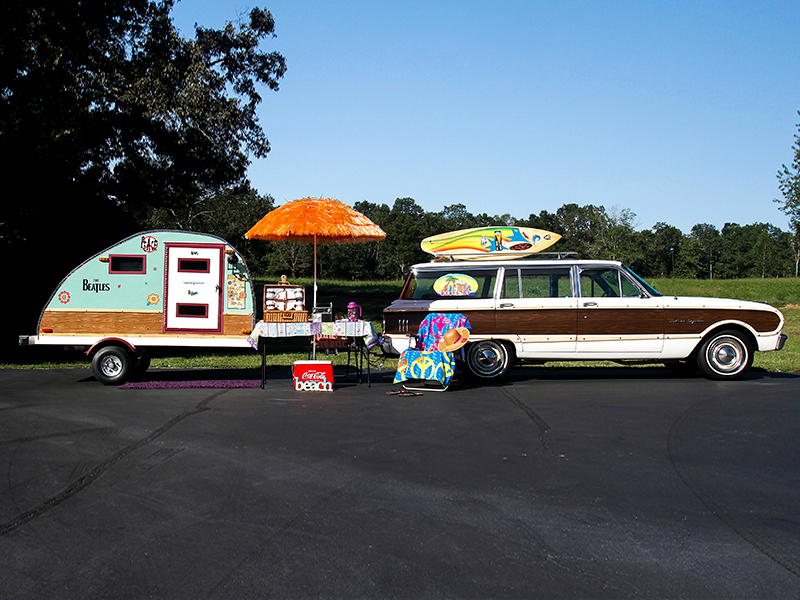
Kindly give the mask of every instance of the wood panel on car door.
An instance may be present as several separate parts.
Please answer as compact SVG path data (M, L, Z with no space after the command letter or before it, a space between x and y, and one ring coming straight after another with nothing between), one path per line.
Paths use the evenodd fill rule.
M660 298L625 297L615 298L590 297L579 299L577 315L577 355L601 354L607 358L657 358L661 355L664 339L664 310Z

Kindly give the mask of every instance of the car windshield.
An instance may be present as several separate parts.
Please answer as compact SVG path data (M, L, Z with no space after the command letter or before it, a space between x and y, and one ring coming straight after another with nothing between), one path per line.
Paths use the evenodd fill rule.
M624 266L625 269L651 296L661 296L663 295L659 292L629 268L626 266Z

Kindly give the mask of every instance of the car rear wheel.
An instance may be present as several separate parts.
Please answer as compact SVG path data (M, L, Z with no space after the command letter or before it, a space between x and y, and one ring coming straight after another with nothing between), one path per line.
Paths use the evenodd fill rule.
M698 354L698 365L708 378L716 380L727 380L741 378L751 367L753 360L753 351L750 343L741 332L730 330L715 333L702 345Z
M125 349L119 346L107 346L95 352L92 362L92 370L96 379L105 385L113 385L123 383L127 378L131 368L132 358L129 352Z
M492 340L483 340L469 345L467 349L466 361L468 369L474 377L485 380L492 380L501 379L507 375L512 368L514 360L513 349L503 342Z

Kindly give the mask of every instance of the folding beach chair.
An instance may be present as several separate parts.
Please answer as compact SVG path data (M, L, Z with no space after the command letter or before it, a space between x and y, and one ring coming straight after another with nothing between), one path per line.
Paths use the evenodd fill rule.
M447 389L455 370L455 353L468 341L471 327L465 315L458 313L431 313L421 322L417 335L412 338L412 345L401 354L393 383L402 383L405 389L427 391L443 391Z

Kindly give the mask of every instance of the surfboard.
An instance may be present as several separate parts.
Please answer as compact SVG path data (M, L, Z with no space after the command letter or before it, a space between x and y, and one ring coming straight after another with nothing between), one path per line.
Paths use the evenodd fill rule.
M458 259L491 259L524 257L542 251L551 246L561 238L560 234L534 228L502 226L467 229L444 233L426 238L421 242L421 249L436 256L451 256Z

